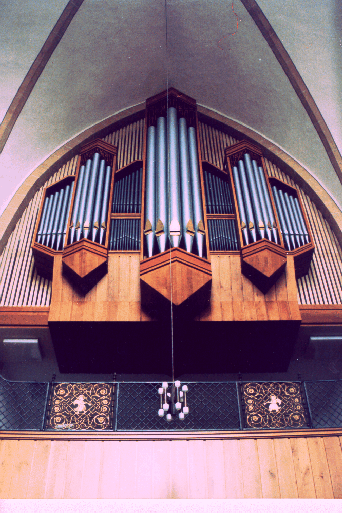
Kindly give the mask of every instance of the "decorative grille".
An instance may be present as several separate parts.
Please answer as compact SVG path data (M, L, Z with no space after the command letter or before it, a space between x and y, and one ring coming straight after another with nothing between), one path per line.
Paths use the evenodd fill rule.
M0 430L39 430L43 429L45 407L46 403L48 383L9 382L0 377Z
M101 430L112 429L112 414L113 384L97 383L59 383L52 386L49 413L46 428L60 430Z
M313 428L333 428L342 426L342 381L309 381L304 383L307 395L311 419Z
M158 417L158 410L160 406L160 399L158 393L159 383L131 383L120 383L118 389L117 422L116 430L120 431L141 430L234 430L240 429L238 401L236 383L232 382L222 383L182 383L188 385L187 402L189 409L189 413L182 422L177 417L169 423L163 418Z
M259 429L264 428L268 429L291 428L298 428L307 427L307 423L299 383L287 382L264 382L260 383L255 382L243 384L241 389L244 413L245 428L255 428Z

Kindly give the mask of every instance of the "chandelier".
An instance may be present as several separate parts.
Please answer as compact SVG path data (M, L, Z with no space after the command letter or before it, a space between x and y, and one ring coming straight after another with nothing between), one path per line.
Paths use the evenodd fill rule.
M187 399L186 395L188 391L187 385L183 385L182 388L180 381L175 381L169 388L169 384L167 382L163 382L161 387L157 390L160 397L160 408L158 411L158 415L161 417L165 417L168 422L172 421L174 417L172 417L178 413L178 418L183 421L185 417L189 412L189 408L187 405Z

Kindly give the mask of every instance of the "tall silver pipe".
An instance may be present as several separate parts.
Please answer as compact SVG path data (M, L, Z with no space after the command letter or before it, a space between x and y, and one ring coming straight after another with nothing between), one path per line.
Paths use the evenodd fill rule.
M294 231L292 225L289 215L285 200L282 189L278 189L278 194L282 208L285 221L288 231L290 240L292 244L293 249L296 248L296 244Z
M57 235L58 228L60 221L62 213L62 210L63 200L65 192L64 188L62 188L59 193L59 197L57 205L56 210L53 226L52 230L51 243L50 247L53 248Z
M247 152L244 155L245 167L245 171L249 185L250 194L256 218L256 229L259 233L261 238L265 238L265 222L263 214L261 207L261 203L257 186L254 174L254 172L250 156Z
M167 126L168 125L167 135L168 139L168 167L169 171L168 176L169 180L170 214L169 224L170 242L172 247L178 247L181 239L181 213L180 190L179 167L179 154L178 137L177 114L176 108L170 107L168 110Z
M47 223L47 213L49 210L51 195L45 197L42 215L41 214L41 219L39 229L37 235L37 242L40 243L42 239L43 235L45 235L45 227Z
M111 170L112 172L111 166L107 166L106 169L105 182L102 199L102 208L100 222L100 235L99 242L100 244L104 244L103 237L107 227L106 223L107 223L108 210L109 194L110 185L111 177Z
M262 185L261 190L264 196L265 201L267 208L270 221L272 228L273 235L274 239L274 242L279 243L279 239L278 237L275 218L271 201L269 194L269 190L267 186L266 181L264 174L263 168L259 166L258 167L260 180Z
M191 180L192 189L193 211L194 224L195 234L199 256L203 258L204 248L204 237L205 233L203 212L201 190L201 186L198 159L196 136L196 132L194 127L188 127L189 153L189 160Z
M272 226L270 217L266 203L265 198L265 194L269 194L267 190L265 191L261 181L257 164L254 159L252 162L257 189L259 193L259 197L265 225L265 230L267 234L268 239L271 240L271 234Z
M50 247L49 244L51 236L55 218L56 216L56 211L58 203L59 195L59 191L54 192L54 196L51 210L50 215L47 231L47 235L45 245L49 247Z
M234 181L236 192L239 211L240 215L242 235L244 244L247 245L249 242L248 238L247 225L247 218L244 205L241 187L239 175L237 167L233 165L233 173Z
M93 160L89 159L86 164L84 178L82 186L82 190L80 196L80 203L79 207L77 223L76 228L76 240L79 241L83 236L83 227L85 215L85 208L89 187L90 176Z
M51 213L53 205L54 199L54 194L50 194L49 198L49 202L48 209L46 215L45 223L43 228L42 235L42 239L41 243L44 245L48 245L46 244L46 240L48 232L48 228L51 217Z
M64 240L66 232L70 205L74 184L74 180L70 185L68 184L65 189L65 193L64 200L62 208L62 213L58 230L57 239L56 249L58 250L62 244L62 250L64 246Z
M291 250L290 241L288 230L283 212L282 206L278 194L277 188L274 186L272 186L273 195L274 197L277 210L279 218L280 226L283 235L284 241L286 244L288 250Z
M166 123L166 119L162 117L157 118L156 141L156 148L155 152L156 156L156 200L155 223L155 227L159 251L165 252L168 234L168 216L169 212L168 203L168 179L167 156Z
M194 223L192 201L192 190L189 160L189 151L187 127L185 118L180 118L179 123L180 167L181 185L182 213L182 231L185 242L186 251L191 252L192 250L194 234L195 234L193 222Z
M257 239L256 234L255 221L253 213L252 203L251 202L250 193L247 182L247 178L246 178L244 162L240 159L238 163L242 187L242 196L244 201L245 209L247 220L247 229L251 234L254 243Z
M309 243L309 234L300 208L298 199L295 196L294 198L294 202L302 230L303 235L304 233L304 238L306 243Z
M86 166L82 165L80 168L73 205L73 210L71 219L70 228L70 244L76 240L76 228L78 220L78 214L80 206L80 198L82 190L85 174L85 170ZM87 164L92 161L88 160Z
M147 253L149 258L153 255L153 251L155 232L155 187L156 173L155 128L154 126L150 126L147 131L147 150L146 173L146 189L145 212L145 228L144 232L146 239Z
M100 154L96 152L93 157L92 166L89 178L89 183L86 196L85 209L85 213L83 221L83 230L84 238L88 238L89 230L91 235L92 235L91 225L94 203L96 188L96 183L97 179L100 160Z
M92 241L95 241L97 235L100 228L100 213L104 186L105 164L105 160L102 159L100 165L98 177L98 181L96 194L94 212L92 218Z
M297 232L298 232L300 240L300 242L299 246L303 245L305 244L305 240L300 221L298 217L298 213L295 205L294 200L291 194L287 197L289 198L290 206L293 215L295 220Z
M292 208L288 193L285 190L284 195L285 203L287 208L288 214L292 227L296 242L296 246L299 247L301 246L300 233L301 231L300 226L297 225L297 221Z

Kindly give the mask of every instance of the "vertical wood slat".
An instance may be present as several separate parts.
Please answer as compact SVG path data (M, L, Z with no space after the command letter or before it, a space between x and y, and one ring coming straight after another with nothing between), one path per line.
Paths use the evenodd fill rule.
M88 498L196 498L317 498L342 498L342 455L339 436L328 437L245 439L226 440L138 441L96 441L0 440L0 498L63 498L67 499Z
M300 499L311 498L316 498L315 490L310 459L307 442L306 438L293 438L291 441L291 447L298 491L298 496Z

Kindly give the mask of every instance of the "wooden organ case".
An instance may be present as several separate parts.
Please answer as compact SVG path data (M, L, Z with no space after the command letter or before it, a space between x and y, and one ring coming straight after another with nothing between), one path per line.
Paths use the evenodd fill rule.
M52 297L49 318L49 327L61 372L134 373L171 374L171 351L176 374L192 373L267 372L286 371L301 321L295 280L307 272L314 249L313 241L299 196L294 188L266 174L262 151L252 142L242 141L227 148L220 158L225 164L218 167L202 158L196 101L173 88L147 100L145 111L140 114L144 124L141 157L127 159L122 167L117 166L117 148L98 139L81 148L76 177L69 177L46 189L36 227L33 248L37 269L42 273L52 274ZM121 152L130 152L127 134L125 144L119 141ZM131 142L135 139L134 128L127 128Z

